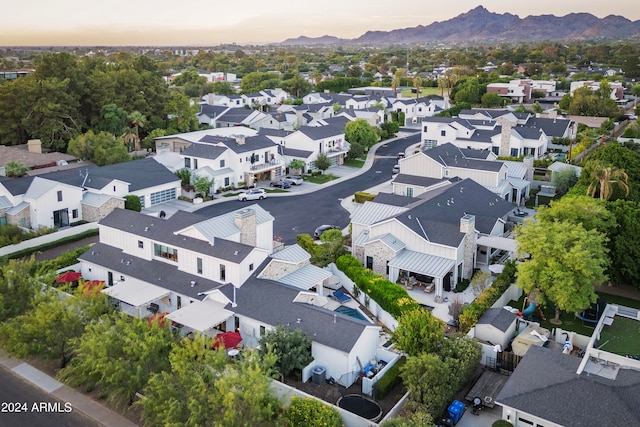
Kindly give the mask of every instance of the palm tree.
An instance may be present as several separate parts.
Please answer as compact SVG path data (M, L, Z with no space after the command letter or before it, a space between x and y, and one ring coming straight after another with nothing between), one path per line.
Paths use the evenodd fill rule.
M394 77L391 83L394 96L395 97L397 97L397 88L399 87L400 83L400 78L395 76Z
M140 145L139 128L144 128L147 122L146 116L141 113L137 111L134 111L128 115L129 122L134 126L135 132L135 141L134 139L135 147L135 151L140 151Z
M422 78L418 77L416 77L413 79L413 83L415 90L416 88L416 99L419 98L421 88L423 84L423 82Z
M441 77L437 79L438 87L440 89L441 97L445 98L444 97L444 90L447 86L447 80L444 78Z
M613 166L607 166L600 161L596 161L593 166L590 177L592 181L587 190L587 195L594 197L599 192L599 198L602 200L609 200L613 193L615 185L624 191L626 196L629 196L628 176L626 172Z

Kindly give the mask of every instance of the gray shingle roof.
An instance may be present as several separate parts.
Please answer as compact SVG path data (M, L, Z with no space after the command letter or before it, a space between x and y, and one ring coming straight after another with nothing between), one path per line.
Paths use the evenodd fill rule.
M317 127L303 126L297 130L307 136L313 140L336 136L340 135L345 132L331 126L321 126Z
M229 108L230 107L217 105L201 104L200 106L200 110L199 114L202 115L206 116L210 118L215 118L221 114Z
M595 375L575 374L581 359L542 347L532 345L495 400L499 403L506 405L558 424L568 426L591 426L595 427L615 425L624 426L640 425L640 406L637 399L640 394L640 372L628 369L619 369L616 380L609 380Z
M442 179L434 178L412 175L405 174L399 173L392 181L396 183L427 187L443 182L448 180L446 179Z
M243 108L245 107L239 107L237 108L230 108L220 115L218 116L217 120L226 122L235 123L240 123L244 120L254 112L254 110Z
M396 206L401 207L405 207L420 200L417 198L398 195L391 193L387 193L381 192L376 195L373 201L377 203Z
M34 178L33 176L25 176L27 177L13 178L3 177L0 179L0 183L13 195L20 195L25 194Z
M230 138L226 138L223 143L230 149L237 153L243 153L256 150L260 150L266 148L278 148L279 145L264 135L254 135L256 136L245 137L245 144L239 144L236 139Z
M173 234L177 231L203 219L198 215L191 217L192 222L185 225L184 223L187 218L186 214L173 215L169 218L162 219L123 209L116 209L99 222L99 224L153 240L178 249L183 248L235 263L239 263L251 253L254 247L220 238L215 239L213 246L207 241L185 236Z
M293 303L294 298L298 295L300 289L271 280L259 279L252 275L236 292L236 299L237 307L231 308L230 303L226 308L235 312L240 315L254 319L264 324L273 326L280 325L287 326L293 329L299 329L308 335L316 342L349 353L366 327L375 325L342 314L304 303ZM225 287L225 294L230 292L230 288ZM226 296L233 300L231 293ZM297 324L297 318L302 321ZM334 315L336 320L334 324Z
M526 122L525 126L530 127L543 129L546 135L552 137L562 137L573 122L570 120L559 118L537 118L533 116Z
M283 155L306 159L307 158L313 154L313 151L309 151L290 148L284 147L282 147L282 151Z
M183 150L181 154L185 156L207 159L213 160L219 157L228 148L213 145L209 144L200 144L196 143L191 145Z
M480 324L487 324L492 326L503 332L506 332L508 328L512 325L515 320L517 316L510 311L503 308L497 307L499 308L489 308L480 318L477 323Z
M461 149L450 143L446 143L425 151L423 153L444 166L456 167L470 169L489 171L499 171L504 164L500 161L481 160L476 158L466 158Z

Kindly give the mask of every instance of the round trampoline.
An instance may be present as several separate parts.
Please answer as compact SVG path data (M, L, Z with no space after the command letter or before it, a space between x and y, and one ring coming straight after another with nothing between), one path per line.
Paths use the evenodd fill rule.
M382 417L382 410L379 404L369 399L357 394L352 394L341 397L337 402L337 406L355 414L359 416L375 422L379 421Z

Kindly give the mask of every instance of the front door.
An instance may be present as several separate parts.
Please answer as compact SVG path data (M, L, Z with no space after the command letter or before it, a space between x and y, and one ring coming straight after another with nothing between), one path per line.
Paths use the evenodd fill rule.
M69 226L69 222L68 209L60 209L62 210L55 211L53 212L54 222L54 227L59 228Z

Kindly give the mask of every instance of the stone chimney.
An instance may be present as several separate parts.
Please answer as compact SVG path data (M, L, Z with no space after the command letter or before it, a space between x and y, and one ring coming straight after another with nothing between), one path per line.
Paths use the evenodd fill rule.
M236 142L240 145L244 145L245 143L245 135L237 135L235 136Z
M475 228L475 215L465 214L460 220L460 232L465 234L463 241L463 266L462 277L458 277L458 281L464 278L471 278L473 274L476 246L477 234Z
M42 154L42 144L40 139L32 139L27 142L27 147L29 152L34 153Z
M501 125L501 132L499 152L498 155L501 156L510 156L510 152L511 130L515 124L508 120L502 118L498 118L497 122Z
M526 170L525 178L524 179L528 181L533 181L534 169L534 160L533 156L525 156L523 160L523 165L525 166Z
M234 216L234 223L240 230L240 243L246 244L255 247L257 242L257 229L256 214L255 210L247 208L235 213Z

